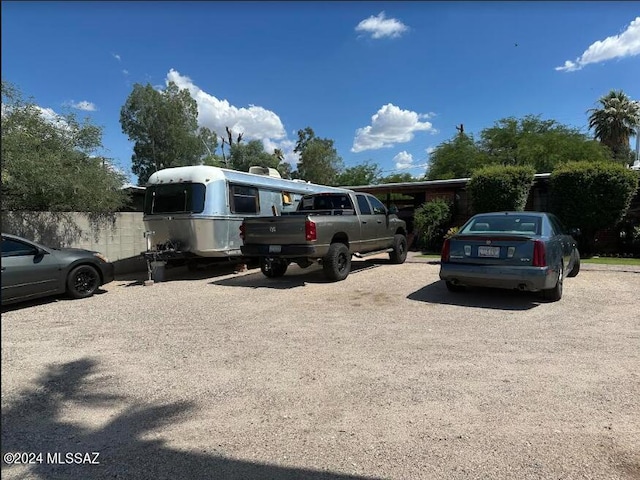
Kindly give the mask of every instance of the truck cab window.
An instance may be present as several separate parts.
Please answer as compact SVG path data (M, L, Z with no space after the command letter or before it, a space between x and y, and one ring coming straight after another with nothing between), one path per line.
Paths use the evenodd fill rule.
M386 214L387 212L386 208L382 202L380 200L373 196L369 196L369 200L373 208L373 214Z
M366 196L364 195L359 195L361 194L357 195L357 199L359 208L362 215L369 215L372 213L371 210L369 203Z

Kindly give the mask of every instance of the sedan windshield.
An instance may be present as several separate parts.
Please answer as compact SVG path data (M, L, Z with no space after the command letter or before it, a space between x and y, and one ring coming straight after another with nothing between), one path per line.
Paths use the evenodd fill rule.
M526 215L506 215L490 215L474 217L464 226L460 233L464 234L473 233L516 233L540 235L541 229L541 217Z

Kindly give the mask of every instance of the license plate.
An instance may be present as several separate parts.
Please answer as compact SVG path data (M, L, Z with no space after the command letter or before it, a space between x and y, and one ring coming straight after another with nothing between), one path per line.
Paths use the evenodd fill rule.
M499 258L500 254L500 247L479 246L478 249L478 256L481 257Z
M269 245L269 253L280 253L281 251L281 245Z

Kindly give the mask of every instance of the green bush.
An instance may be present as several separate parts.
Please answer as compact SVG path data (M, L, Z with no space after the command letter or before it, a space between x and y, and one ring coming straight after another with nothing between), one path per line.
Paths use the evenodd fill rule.
M534 179L535 170L531 167L525 166L509 166L493 165L476 170L469 181L467 188L470 194L472 205L475 213L480 213L498 211L523 211Z
M592 255L595 235L598 230L614 226L623 218L638 187L638 174L622 165L610 162L571 162L553 170L550 180L550 200L551 210L555 213L570 227L579 227L582 232L580 244L581 252L587 255Z
M460 229L460 227L456 226L448 229L448 230L444 236L443 238L446 239L450 238L458 233Z
M414 214L414 219L415 227L420 233L420 239L422 240L424 248L428 250L439 249L441 245L444 230L451 219L451 208L450 203L442 199L438 198L423 204L417 208Z

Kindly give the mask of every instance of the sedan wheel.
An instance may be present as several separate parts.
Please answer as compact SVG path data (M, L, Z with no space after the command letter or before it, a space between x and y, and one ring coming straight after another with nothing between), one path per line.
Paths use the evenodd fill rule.
M74 298L85 298L93 295L100 285L100 277L96 269L89 265L82 265L73 269L70 273L67 279L67 293Z
M560 262L557 282L555 287L547 290L543 290L543 296L546 300L554 302L559 300L562 298L563 290L563 283L564 275L563 266Z

